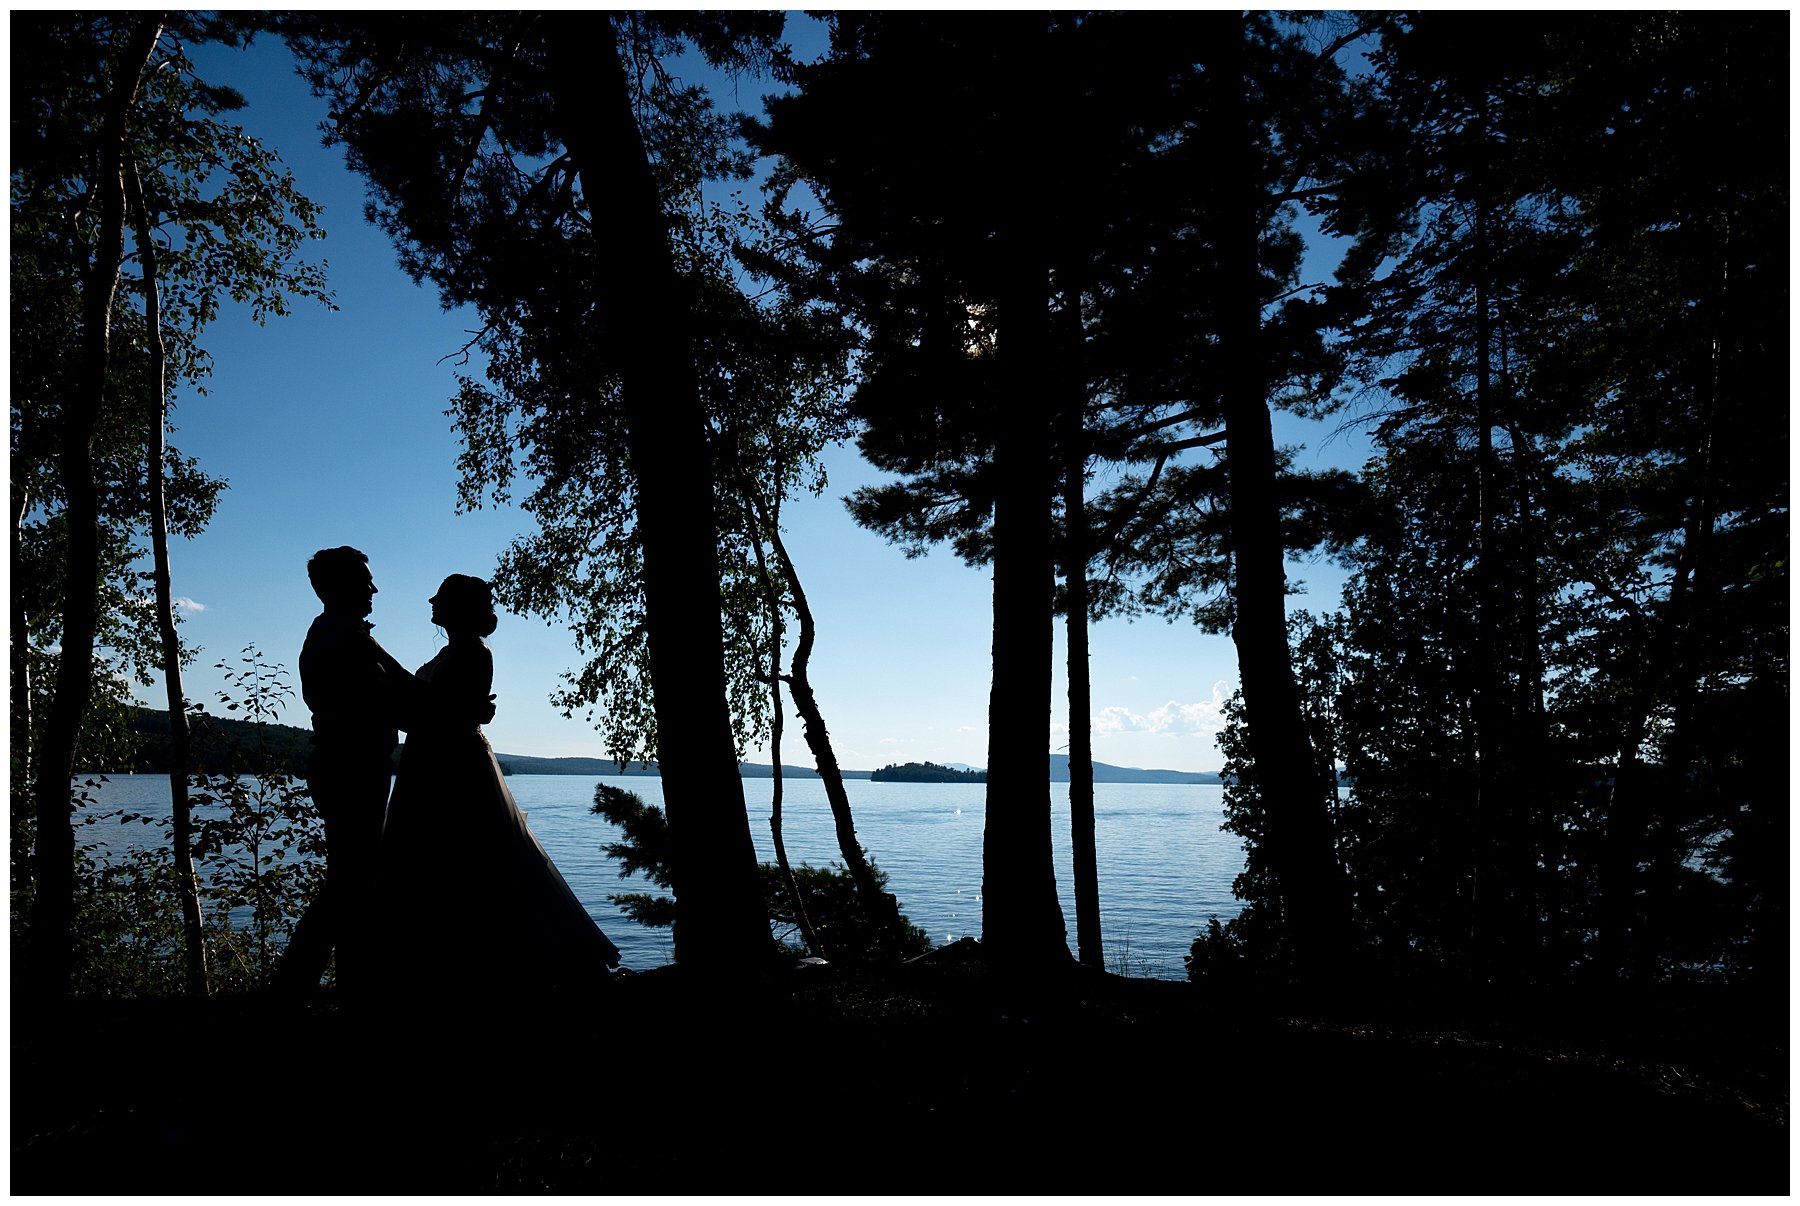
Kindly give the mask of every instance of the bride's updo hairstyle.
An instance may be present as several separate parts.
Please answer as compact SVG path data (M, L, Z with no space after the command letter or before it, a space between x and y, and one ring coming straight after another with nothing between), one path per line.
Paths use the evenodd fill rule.
M497 629L497 616L493 606L490 586L485 580L468 575L451 574L442 583L437 594L427 601L437 606L441 614L459 626L468 626L478 637L487 637Z

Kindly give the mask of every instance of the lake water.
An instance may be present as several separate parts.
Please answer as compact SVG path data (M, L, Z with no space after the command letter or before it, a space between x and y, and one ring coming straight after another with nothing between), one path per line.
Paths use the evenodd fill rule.
M1211 915L1228 920L1242 908L1229 891L1244 862L1239 838L1221 831L1222 789L1216 785L1097 784L1096 835L1103 938L1109 970L1173 979L1184 978L1183 957ZM985 785L851 782L847 785L861 843L884 872L905 913L940 945L965 936L980 936ZM640 879L621 879L600 848L619 837L617 828L589 811L597 782L611 783L636 793L650 804L661 805L661 781L654 777L513 776L507 781L535 831L580 900L622 951L625 966L641 969L661 965L673 957L669 932L636 925L606 899L609 893L657 890ZM784 781L784 839L791 862L823 866L839 859L832 819L819 779ZM1057 878L1071 951L1076 943L1067 785L1052 785L1052 821ZM162 776L112 776L98 789L98 809L138 808L168 812L168 780ZM769 825L772 780L745 779L744 787L754 843L762 861L774 861ZM140 843L159 840L155 828L103 823L81 829L79 840Z

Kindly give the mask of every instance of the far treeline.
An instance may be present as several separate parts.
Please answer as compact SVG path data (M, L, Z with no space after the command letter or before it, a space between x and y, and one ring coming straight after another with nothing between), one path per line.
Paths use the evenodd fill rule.
M263 775L304 775L312 746L311 730L267 722L190 713L191 738L188 753L197 768L218 772L230 767L239 773ZM129 729L138 739L130 749L128 762L87 769L139 774L167 774L175 764L169 712L136 708L130 716Z
M231 767L234 773L304 775L311 746L311 730L277 723L191 713L191 756L199 769L217 774ZM173 764L171 729L167 711L139 708L130 712L129 730L137 738L122 761L82 770L102 773L167 774ZM500 752L496 756L505 774L599 777L661 777L658 767L639 764L623 766L609 759L582 757L541 757ZM985 782L985 771L958 769L927 762L885 766L874 771L841 769L843 779L900 782ZM1185 784L1219 784L1219 774L1125 768L1093 763L1095 782ZM1069 782L1070 776L1067 755L1049 755L1051 782ZM772 766L745 762L739 767L742 778L771 778ZM785 778L818 780L816 769L788 764L780 768Z
M535 518L493 575L505 607L569 627L579 657L554 702L596 717L609 757L661 763L678 962L719 971L764 965L774 942L739 776L739 750L781 747L790 704L831 805L846 871L876 933L906 927L863 848L808 669L819 630L781 531L785 500L824 489L820 452L849 439L890 479L847 500L857 520L912 555L943 545L994 581L981 949L992 966L1024 972L1103 958L1089 725L1068 731L1074 934L1053 876L1050 716L1090 717L1088 628L1126 616L1179 618L1234 641L1240 678L1220 735L1228 828L1244 840L1243 914L1195 943L1190 975L1337 985L1347 973L1464 985L1786 984L1788 935L1788 13L1408 11L825 12L826 49L798 57L779 11L13 14L13 899L27 982L53 997L68 990L78 900L69 775L121 742L130 680L161 670L179 719L182 650L170 605L167 536L201 532L224 485L164 443L171 389L204 376L203 328L227 295L266 315L328 294L301 252L323 232L276 155L229 123L242 98L197 76L184 45L280 37L330 116L323 135L369 183L369 212L414 277L473 314L482 364L450 400L462 507L508 498ZM1311 469L1272 436L1277 411L1363 434L1372 450L1359 471ZM191 988L205 983L178 768L169 861L182 896ZM1288 563L1325 557L1347 572L1344 594L1290 612ZM1067 708L1052 708L1057 626L1067 655Z
M870 774L871 781L880 782L967 783L985 783L987 778L985 771L965 770L942 766L929 762L909 762L904 764L891 764L877 769Z

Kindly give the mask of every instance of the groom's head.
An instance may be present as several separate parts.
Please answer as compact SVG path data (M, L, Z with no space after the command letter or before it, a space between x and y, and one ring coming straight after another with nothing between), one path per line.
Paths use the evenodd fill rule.
M352 547L342 546L318 551L307 563L308 576L315 593L326 607L347 610L359 616L367 616L372 609L372 597L377 591L369 569L367 555Z

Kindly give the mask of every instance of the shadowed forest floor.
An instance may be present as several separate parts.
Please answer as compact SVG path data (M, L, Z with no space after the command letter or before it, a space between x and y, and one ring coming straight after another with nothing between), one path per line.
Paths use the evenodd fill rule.
M345 1009L327 995L304 1007L253 997L70 1004L47 1025L12 1016L12 1194L677 1193L722 1194L1787 1193L1788 1185L1786 1002L1752 1014L1709 997L1571 1005L1494 999L1265 1001L1190 985L1073 971L1030 986L1000 983L975 961L939 960L878 974L809 966L758 979L705 983L674 968L620 978L598 1000L501 1006L458 996L406 1013Z

